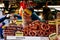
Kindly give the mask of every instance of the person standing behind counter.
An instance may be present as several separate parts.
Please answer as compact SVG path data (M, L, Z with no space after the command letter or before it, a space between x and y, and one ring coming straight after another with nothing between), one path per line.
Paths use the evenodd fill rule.
M43 6L43 11L44 19L47 20L48 20L48 18L50 11L50 9L51 8L47 7L48 6L48 2L47 1L44 8Z

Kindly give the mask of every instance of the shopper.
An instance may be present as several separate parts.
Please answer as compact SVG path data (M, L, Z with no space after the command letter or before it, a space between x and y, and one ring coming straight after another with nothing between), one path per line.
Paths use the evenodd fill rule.
M1 23L0 24L0 38L3 38L3 31L2 26L6 24L3 22Z
M48 3L47 1L44 8L43 6L43 11L44 19L47 20L48 20L48 17L50 12L50 8L48 7Z
M5 8L5 10L9 11L8 10L9 4L9 0L5 0L3 1Z

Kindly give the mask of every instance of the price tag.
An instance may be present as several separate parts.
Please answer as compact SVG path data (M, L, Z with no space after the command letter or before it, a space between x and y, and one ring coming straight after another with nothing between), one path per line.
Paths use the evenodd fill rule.
M56 21L55 20L53 21L48 21L48 24L55 25L56 25Z
M49 39L51 40L55 40L57 36L56 33L53 33L49 35Z
M16 23L17 25L22 24L22 20L17 20Z
M23 32L18 31L14 34L17 36L23 36Z

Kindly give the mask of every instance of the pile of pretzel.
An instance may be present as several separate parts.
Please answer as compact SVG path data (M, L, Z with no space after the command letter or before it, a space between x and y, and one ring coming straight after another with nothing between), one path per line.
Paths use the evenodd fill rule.
M34 21L31 23L25 26L23 30L24 36L48 36L52 33L55 33L56 31L56 25L52 25L40 22L41 21L38 20Z
M23 29L22 25L18 25L18 26L14 24L9 24L11 25L7 26L6 27L4 30L4 37L9 36L15 36L16 31L22 31Z

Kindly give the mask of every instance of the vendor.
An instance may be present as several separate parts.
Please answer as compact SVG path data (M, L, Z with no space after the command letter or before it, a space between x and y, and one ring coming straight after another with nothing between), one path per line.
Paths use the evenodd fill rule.
M44 8L43 6L43 11L44 19L46 20L50 19L48 17L51 12L49 6L48 8L48 3L47 1Z

